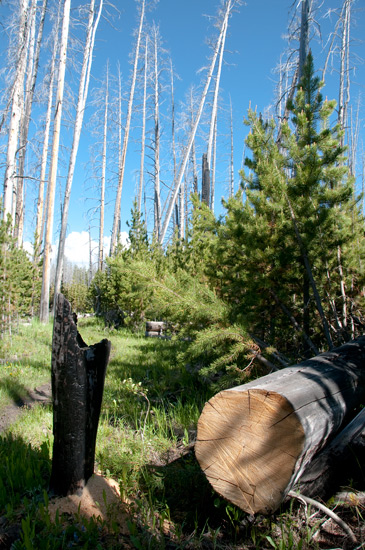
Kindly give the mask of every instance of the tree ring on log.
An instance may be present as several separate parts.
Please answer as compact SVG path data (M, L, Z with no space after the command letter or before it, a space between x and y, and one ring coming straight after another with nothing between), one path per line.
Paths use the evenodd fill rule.
M305 434L302 424L290 402L277 392L260 389L250 389L245 392L227 391L220 392L206 403L198 423L197 441L195 447L196 457L213 488L226 499L250 513L267 513L277 508L283 499L283 492L279 487L286 487L294 473L297 462L303 451L305 443Z

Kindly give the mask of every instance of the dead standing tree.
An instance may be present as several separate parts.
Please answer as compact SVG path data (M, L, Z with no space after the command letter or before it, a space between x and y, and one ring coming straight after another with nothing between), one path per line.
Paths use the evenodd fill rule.
M225 5L220 32L216 43L202 94L189 137L187 145L186 145L173 191L170 196L169 202L159 241L162 243L164 242L176 201L182 182L188 160L192 147L203 110L214 71L216 63L222 44L225 34L225 30L235 2L228 1Z
M52 468L50 488L55 494L63 496L82 490L94 471L94 466L96 439L104 386L105 376L111 348L111 342L105 339L96 344L89 346L84 342L77 329L76 319L71 310L70 304L61 293L57 295L52 347L52 385L53 407L53 431L54 435Z
M134 59L132 77L128 103L126 121L124 133L123 146L121 152L118 179L118 183L115 204L110 249L110 257L114 254L117 244L121 215L121 200L124 176L127 149L131 122L135 88L137 76L137 71L139 58L140 46L142 35L142 31L144 23L146 0L141 0L140 5L140 15Z

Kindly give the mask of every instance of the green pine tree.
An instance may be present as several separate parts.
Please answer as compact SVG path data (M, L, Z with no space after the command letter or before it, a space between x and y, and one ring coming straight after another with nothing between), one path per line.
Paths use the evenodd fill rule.
M359 289L364 280L359 266L364 254L358 247L363 226L354 198L353 182L345 163L344 150L340 145L341 129L336 125L331 127L330 118L335 108L335 101L324 101L320 92L323 85L315 76L312 57L310 53L295 97L289 108L292 115L291 120L282 129L282 141L277 143L275 121L265 121L252 110L248 112L247 122L251 130L246 142L252 156L246 160L247 174L242 174L244 195L240 194L226 202L227 214L219 229L216 254L222 275L221 295L231 304L232 321L238 320L249 327L249 331L294 357L310 354L354 336L354 330L350 331L350 311L359 307ZM352 251L355 244L358 252L355 262ZM356 295L349 292L356 284L358 291ZM344 300L347 306L346 321L344 323Z

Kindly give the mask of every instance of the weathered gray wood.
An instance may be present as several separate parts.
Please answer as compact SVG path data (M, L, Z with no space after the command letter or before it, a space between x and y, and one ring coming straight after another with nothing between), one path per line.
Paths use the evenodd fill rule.
M327 500L339 487L342 483L346 483L350 478L354 480L359 479L363 482L364 475L363 468L365 461L365 409L362 409L357 415L314 459L308 466L298 481L297 487L301 494L307 495L318 499Z
M111 345L107 339L88 347L78 332L76 322L76 317L72 314L70 304L60 293L56 302L52 348L52 386L53 408L53 431L54 435L52 469L49 489L56 495L65 495L81 491L94 470L95 445L106 371Z
M269 513L276 509L301 476L309 462L348 421L353 410L360 405L364 398L365 382L365 336L354 341L305 361L301 364L278 371L244 385L220 392L205 405L198 423L197 440L195 448L197 458L208 479L217 492L249 513Z
M210 168L208 162L207 154L205 152L202 157L202 202L203 202L208 206L210 206Z
M146 321L146 332L161 332L165 330L166 330L167 327L165 322L161 321Z

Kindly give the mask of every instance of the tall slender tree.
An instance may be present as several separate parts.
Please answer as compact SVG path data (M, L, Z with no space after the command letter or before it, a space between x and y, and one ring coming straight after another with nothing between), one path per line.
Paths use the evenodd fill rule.
M39 261L41 246L43 239L44 227L46 216L44 205L44 199L46 180L47 160L48 156L52 109L54 90L54 85L56 77L56 63L57 53L59 46L59 29L61 21L61 5L59 3L53 31L53 44L52 55L48 73L49 74L47 107L45 117L45 122L43 136L43 143L41 157L39 182L36 215L34 247L34 260ZM49 203L46 198L46 205Z
M60 44L57 91L53 131L51 158L49 173L47 197L47 216L45 232L43 263L43 269L42 286L40 306L40 321L46 323L49 319L50 274L51 253L54 213L54 207L58 162L61 123L63 103L64 87L69 27L71 0L64 0L62 26Z
M125 167L127 149L128 145L131 122L135 87L136 83L141 39L142 39L142 32L144 23L146 0L140 0L140 11L139 24L135 49L133 68L127 111L126 122L124 132L123 147L122 147L119 170L117 191L116 195L111 239L110 250L110 255L113 255L116 247L119 232L121 215L121 201Z
M17 154L21 119L24 105L23 101L24 87L29 39L30 39L29 16L29 0L19 0L18 15L18 27L17 48L15 60L15 74L11 94L12 99L11 113L9 125L5 175L4 180L3 207L3 219L6 220L9 214L12 216L12 227L14 223L15 203L14 194L16 198Z
M73 135L73 139L68 169L65 192L62 211L61 227L57 259L55 282L55 291L54 295L56 300L61 288L62 272L67 226L70 199L74 173L85 109L88 92L93 53L96 32L101 16L103 5L103 0L100 0L98 12L95 14L95 0L91 0L89 7L89 14L81 73L79 87Z
M181 161L177 179L174 183L174 189L170 196L170 198L160 238L161 244L165 239L166 235L171 219L174 207L181 184L197 129L205 103L217 60L225 33L226 26L234 4L235 3L228 0L225 6L222 22L218 38L214 48L213 54L199 105L191 132Z
M108 123L109 92L109 62L107 62L105 84L105 93L104 114L103 137L102 162L101 173L100 205L99 234L98 261L98 270L102 271L103 267L104 245L104 226L105 204L106 169L107 161L107 145Z
M27 65L27 70L25 92L23 116L20 123L19 150L16 203L14 235L17 241L18 248L22 245L23 238L24 216L24 201L23 190L25 178L25 164L29 127L31 119L31 114L38 71L42 40L46 13L48 0L43 0L38 27L37 36L36 31L37 0L32 0L30 11L30 30L29 53Z
M154 141L153 145L154 155L154 171L153 175L154 187L154 236L157 242L159 241L161 226L161 207L160 184L160 116L159 112L160 108L160 78L159 55L159 29L155 24L152 29L153 55L153 85L154 91L153 95L154 115Z

